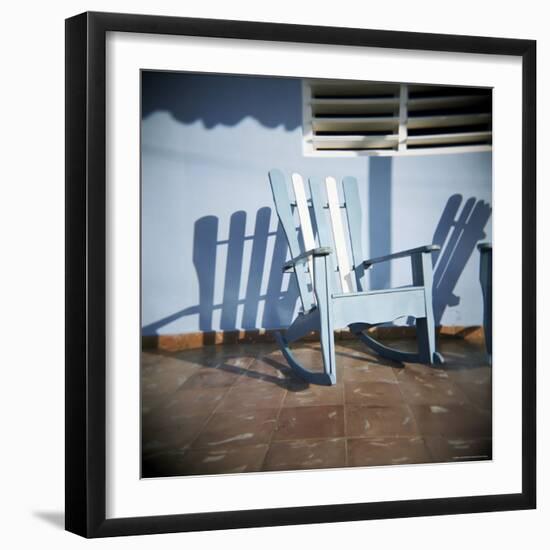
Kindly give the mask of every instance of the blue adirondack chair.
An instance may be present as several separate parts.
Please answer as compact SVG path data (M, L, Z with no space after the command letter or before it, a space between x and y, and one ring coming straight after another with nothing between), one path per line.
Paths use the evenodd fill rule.
M288 186L284 175L278 170L271 170L269 176L276 210L287 239L291 257L282 270L295 273L301 302L301 311L284 334L276 333L276 337L285 358L298 375L310 383L325 385L336 384L336 371L334 341L334 330L348 327L363 342L382 356L397 361L442 364L444 359L436 350L436 343L432 301L432 266L431 253L440 249L435 245L428 245L368 260L363 257L361 226L361 213L357 180L352 177L343 178L342 185L344 203L339 202L339 184L333 177L323 179L309 178L309 199L302 177L293 173ZM365 291L365 272L372 264L410 256L412 269L412 286L372 291ZM403 352L382 344L365 332L369 327L406 316L416 318L418 353ZM289 345L312 331L319 331L324 371L311 371L303 367L292 354Z

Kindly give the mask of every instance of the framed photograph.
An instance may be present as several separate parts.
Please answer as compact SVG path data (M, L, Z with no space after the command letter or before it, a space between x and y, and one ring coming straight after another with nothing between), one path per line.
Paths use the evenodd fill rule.
M535 508L536 361L535 320L536 43L529 40L86 12L66 20L66 529L85 537L98 537L524 509Z

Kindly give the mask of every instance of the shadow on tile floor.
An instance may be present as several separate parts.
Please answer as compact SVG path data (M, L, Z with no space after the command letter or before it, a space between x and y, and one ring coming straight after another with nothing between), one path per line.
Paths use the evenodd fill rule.
M336 347L338 384L330 387L310 385L294 375L274 344L225 345L173 353L146 351L142 353L141 379L142 389L142 476L151 477L405 464L491 459L492 449L492 391L491 372L482 345L457 338L442 338L439 345L447 361L442 368L424 365L395 363L372 355L359 342L343 340ZM320 368L319 344L307 343L294 349L296 356L308 369ZM404 350L414 345L414 341L403 340L400 344Z

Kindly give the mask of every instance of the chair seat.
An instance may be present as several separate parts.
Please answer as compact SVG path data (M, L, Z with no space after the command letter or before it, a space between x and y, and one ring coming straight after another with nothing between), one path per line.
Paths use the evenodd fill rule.
M423 290L423 287L419 286L407 285L408 286L397 287L386 289L377 290L361 292L341 293L333 293L332 296L334 298L338 298L350 296L362 296L383 294L387 294L399 292L404 292L414 290Z
M343 328L354 323L364 323L373 324L392 321L403 316L422 317L426 316L425 292L423 287L417 286L412 286L407 288L397 289L391 289L379 291L332 294L333 302L334 325L338 328Z

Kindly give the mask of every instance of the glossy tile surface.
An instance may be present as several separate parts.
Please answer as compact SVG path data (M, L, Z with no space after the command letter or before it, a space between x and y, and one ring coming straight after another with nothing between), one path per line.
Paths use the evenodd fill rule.
M387 361L373 354L357 340L338 340L336 350L338 384L330 387L308 385L291 371L274 344L245 344L213 346L175 353L143 351L141 364L142 438L142 476L155 477L375 466L492 459L492 368L488 365L482 346L457 338L442 338L439 345L447 363L441 367ZM296 347L296 356L310 369L319 371L321 363L318 343L310 342ZM414 350L414 341L404 340L390 345Z

